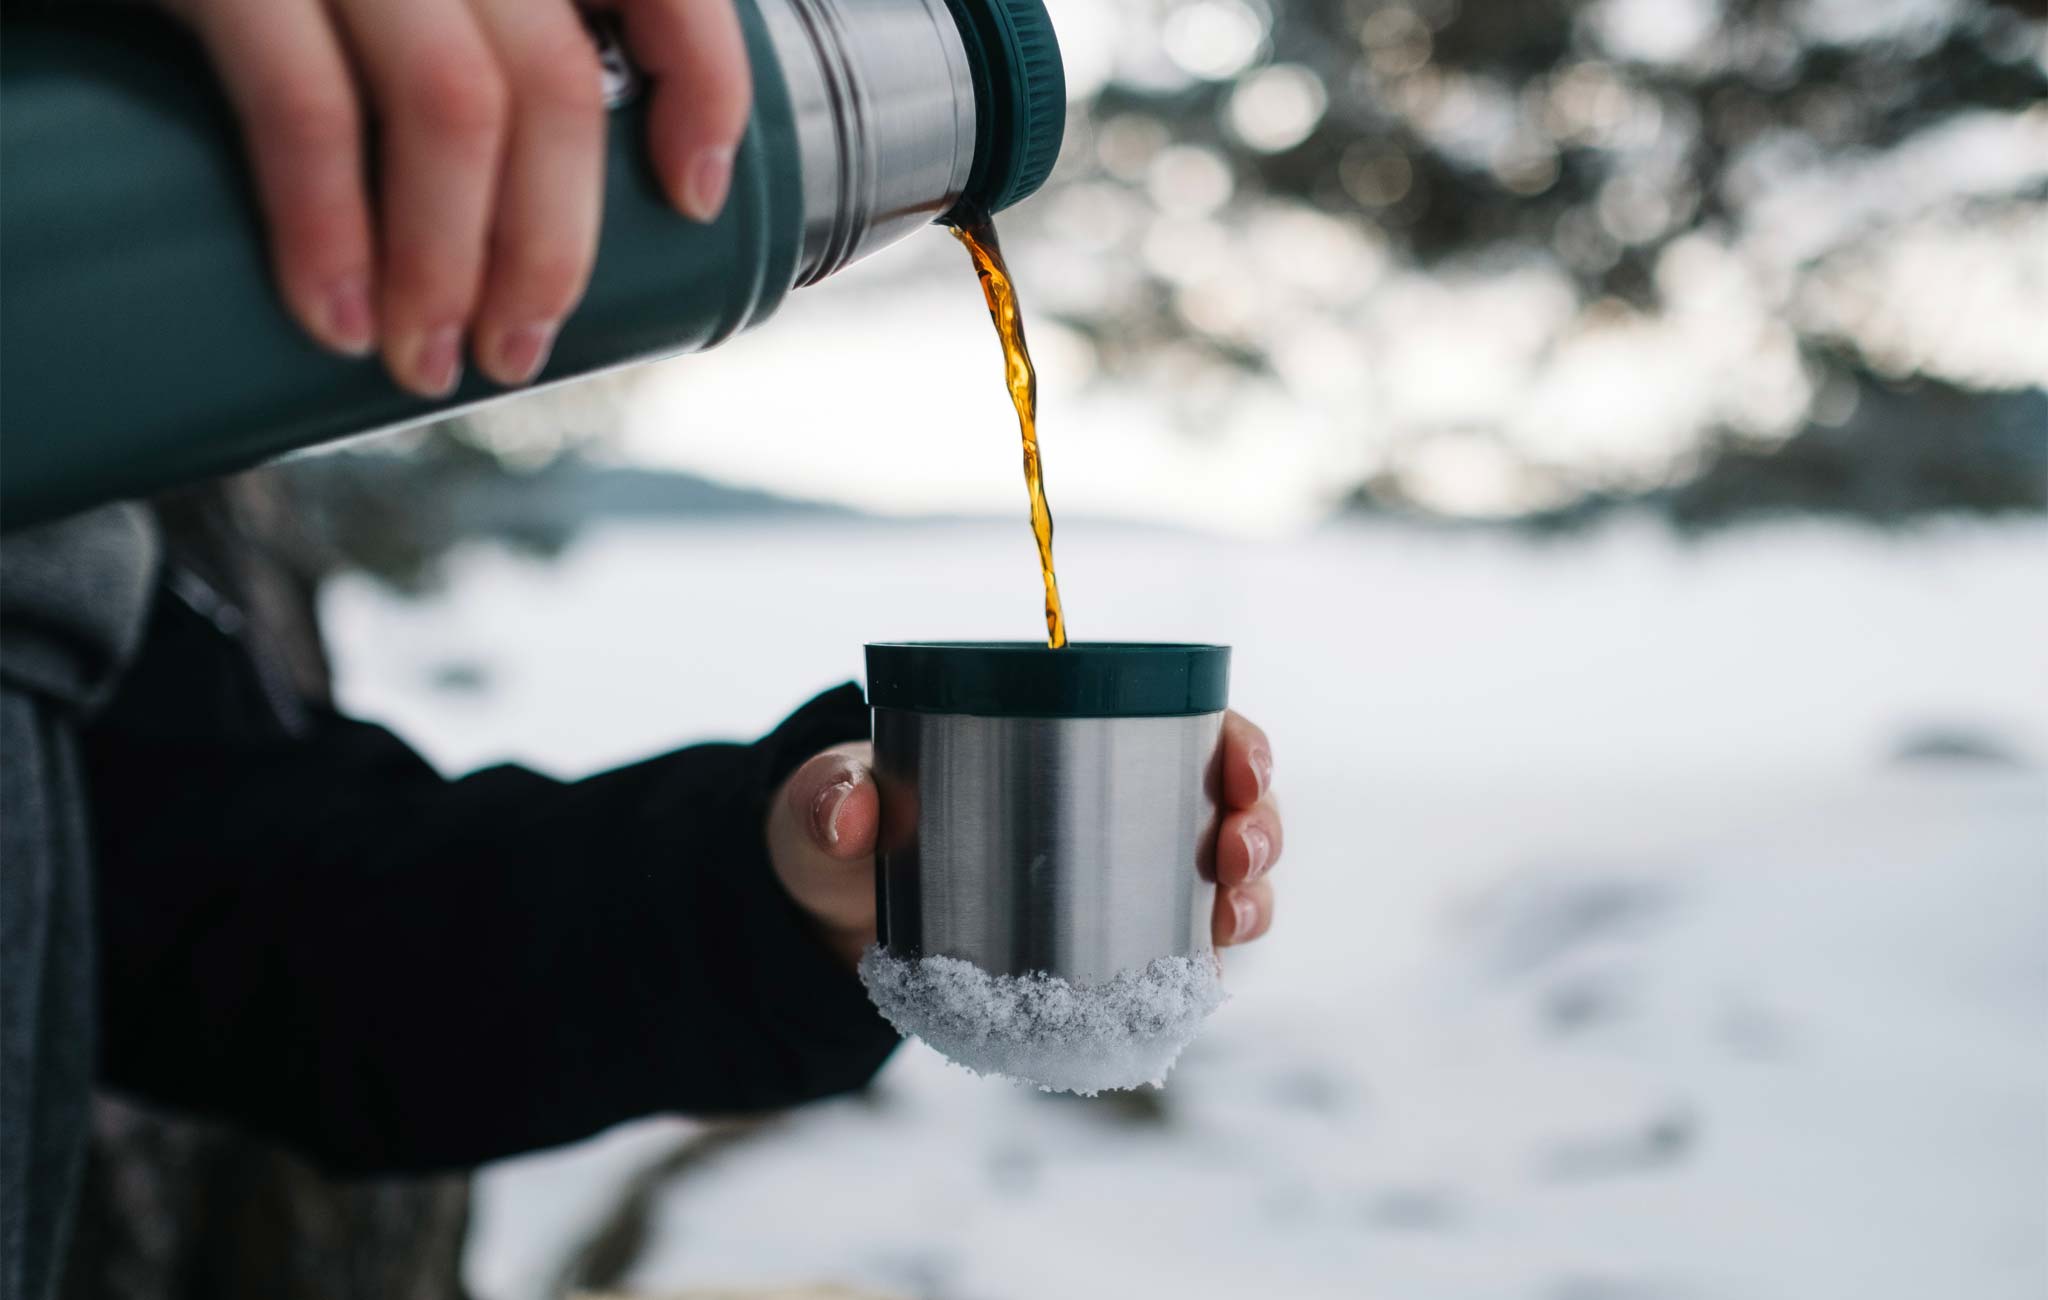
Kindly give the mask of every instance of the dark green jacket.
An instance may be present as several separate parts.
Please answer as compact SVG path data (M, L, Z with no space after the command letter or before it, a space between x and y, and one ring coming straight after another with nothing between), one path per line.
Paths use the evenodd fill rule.
M157 566L142 518L123 511L5 540L4 863L5 938L0 950L6 1092L0 1096L0 1184L5 1210L0 1300L47 1300L83 1145L92 1082L278 1137L335 1171L366 1174L454 1168L583 1136L655 1112L716 1113L787 1105L861 1085L884 1060L896 1038L776 882L761 834L771 793L812 752L866 733L867 706L851 684L819 696L756 744L703 744L572 783L506 765L449 781L386 730L284 692L245 638L253 622L228 590L176 560Z
M0 1300L38 1300L52 1293L84 1150L95 1059L95 974L88 804L81 776L81 731L105 702L139 642L157 564L155 532L140 508L117 506L7 536L0 543Z

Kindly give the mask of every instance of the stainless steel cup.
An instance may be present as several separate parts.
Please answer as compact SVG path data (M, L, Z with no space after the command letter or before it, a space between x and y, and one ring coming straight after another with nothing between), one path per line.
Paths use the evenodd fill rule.
M1056 650L1028 643L870 644L867 661L882 818L877 877L879 941L894 956L958 956L997 976L1047 972L1079 984L1094 984L1162 957L1209 952L1220 726L1227 698L1228 648L1208 645L1078 643Z

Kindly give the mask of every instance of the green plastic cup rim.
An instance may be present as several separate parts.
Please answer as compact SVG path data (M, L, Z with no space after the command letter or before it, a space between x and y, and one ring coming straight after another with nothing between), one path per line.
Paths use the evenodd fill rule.
M866 646L869 703L876 708L976 716L1061 718L1186 716L1219 712L1226 708L1230 647L1204 643L1076 642L1054 650L1041 642L878 642Z

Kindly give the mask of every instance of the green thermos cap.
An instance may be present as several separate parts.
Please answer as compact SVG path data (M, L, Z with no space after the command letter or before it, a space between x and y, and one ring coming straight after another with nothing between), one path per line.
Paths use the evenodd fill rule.
M1051 172L1059 152L1065 126L1066 90L1062 60L1051 20L1041 0L946 0L959 26L974 75L977 130L975 159L959 208L978 207L991 213L1006 209L1037 191Z

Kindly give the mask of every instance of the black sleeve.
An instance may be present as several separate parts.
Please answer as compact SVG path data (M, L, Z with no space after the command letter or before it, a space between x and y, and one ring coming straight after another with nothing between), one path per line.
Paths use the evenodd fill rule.
M99 849L104 1081L162 1101L231 1118L283 1138L339 1172L406 1171L463 1165L581 1137L618 1121L662 1111L725 1112L782 1106L857 1087L878 1069L896 1039L773 876L761 833L770 792L817 748L866 734L868 715L853 684L819 696L756 745L706 744L569 784L506 765L447 782L386 730L326 712L296 738L196 737L179 729L101 730L88 745Z

